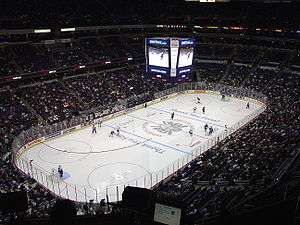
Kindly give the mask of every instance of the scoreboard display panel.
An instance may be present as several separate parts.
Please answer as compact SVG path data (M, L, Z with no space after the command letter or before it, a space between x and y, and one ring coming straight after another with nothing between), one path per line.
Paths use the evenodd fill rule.
M149 47L148 49L148 53L149 65L153 66L164 67L168 68L169 66L169 50L166 48Z
M194 45L195 41L191 38L146 38L145 43L146 72L155 76L167 79L180 80L187 80L192 72Z
M190 66L192 65L193 57L193 48L181 48L180 51L179 56L178 67L185 67Z

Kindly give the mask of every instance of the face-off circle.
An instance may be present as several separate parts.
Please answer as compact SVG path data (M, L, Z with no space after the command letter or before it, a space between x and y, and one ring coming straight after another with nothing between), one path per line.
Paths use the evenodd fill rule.
M70 139L66 140L56 140L55 142L51 142L43 144L43 148L39 150L38 155L40 159L46 162L53 164L60 164L73 163L73 162L81 160L85 158L91 153L92 149L92 148L89 143L82 141ZM68 153L68 157L64 157L67 155ZM48 153L51 151L51 154Z
M102 165L97 167L89 173L88 178L88 183L91 188L96 189L103 192L107 188L117 186L121 186L129 184L133 185L137 179L142 181L145 174L150 174L147 168L137 164L124 162L118 162Z

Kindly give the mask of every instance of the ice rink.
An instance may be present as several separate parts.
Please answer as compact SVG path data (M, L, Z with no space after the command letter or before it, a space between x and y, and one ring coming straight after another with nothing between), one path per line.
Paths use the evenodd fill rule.
M131 185L149 188L185 164L205 149L200 147L212 139L216 140L217 136L225 131L225 124L229 130L231 126L261 108L261 104L250 103L250 109L246 109L246 100L232 99L223 102L218 94L202 94L182 94L148 106L108 120L102 122L101 128L97 125L97 133L93 135L91 126L73 132L44 142L34 146L22 154L21 159L32 160L32 165L39 168L43 171L49 172L61 165L64 171L64 175L61 181L51 179L46 180L42 177L42 183L55 193L74 200L83 201L90 198L98 201L109 195L110 201L120 200L124 185ZM204 130L205 123L214 129L214 134L208 135ZM116 131L119 127L121 135L109 136L112 130ZM171 112L175 113L174 119L171 121ZM195 99L200 96L200 105ZM201 112L204 105L206 109L205 113ZM194 135L188 134L191 129ZM198 108L193 112L194 107ZM74 190L79 193L74 194Z

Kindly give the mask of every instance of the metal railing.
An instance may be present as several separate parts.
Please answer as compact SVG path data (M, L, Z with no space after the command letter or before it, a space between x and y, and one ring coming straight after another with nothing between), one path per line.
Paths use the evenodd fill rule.
M184 166L210 148L215 145L259 115L266 107L267 99L263 94L244 88L238 88L217 84L199 82L197 83L186 83L180 84L172 88L153 94L147 93L139 96L135 96L104 107L100 107L91 110L89 115L83 115L58 123L46 126L36 126L20 133L14 140L12 145L13 159L13 163L24 173L33 178L40 184L56 195L61 197L70 199L81 202L87 202L92 199L96 202L100 202L101 199L106 199L112 202L121 200L121 195L127 185L148 188L152 187L172 174ZM163 99L172 94L184 93L191 90L202 90L211 91L237 98L250 98L257 101L258 104L262 103L262 106L236 123L213 136L192 151L184 155L161 170L148 173L142 176L121 184L104 187L101 189L95 189L88 187L76 186L63 181L58 178L34 163L21 154L32 146L50 138L53 138L72 131L76 129L83 128L90 125L92 120L98 118L103 118L107 117L112 118L114 114L122 113L126 113L138 107L131 108L135 101L140 103L150 99Z

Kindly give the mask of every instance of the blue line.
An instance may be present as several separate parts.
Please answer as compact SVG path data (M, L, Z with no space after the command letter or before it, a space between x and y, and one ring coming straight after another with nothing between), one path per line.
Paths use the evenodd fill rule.
M184 117L189 119L198 121L203 122L209 124L210 124L224 128L224 126L209 122L201 120L187 116L181 115L178 116ZM153 110L160 111L170 114L172 113L170 112L165 110L149 107L147 107Z
M189 155L193 155L192 154L184 151L171 146L163 144L163 143L158 142L151 140L150 141L159 145L161 145L175 150Z
M220 120L216 120L205 117L201 116L196 116L202 119L205 119L209 121L220 122ZM180 113L184 113L179 111L178 111ZM175 112L176 112L176 111L175 110Z
M220 120L217 120L206 117L201 116L197 115L196 117L204 119L215 122L220 122ZM176 112L174 113L179 113L187 115L190 113L186 112L175 109L173 110L172 108L172 111Z
M146 121L151 122L156 124L160 124L157 122L146 119L135 116L131 115L128 114L127 116L137 119Z
M147 140L156 144L164 146L175 150L189 155L193 155L192 154L176 148L171 146L166 145L159 142L154 141L150 139L150 140L138 135L131 133L127 131L119 129L125 133L141 138ZM103 124L103 125L111 128L116 129L115 127L108 125Z

